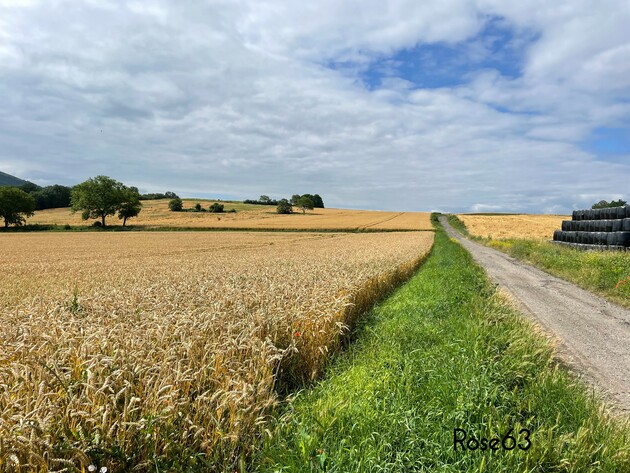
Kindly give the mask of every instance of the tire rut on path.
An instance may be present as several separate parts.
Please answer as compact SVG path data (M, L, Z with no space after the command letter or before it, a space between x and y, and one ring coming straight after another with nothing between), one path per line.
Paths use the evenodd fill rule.
M439 219L449 236L457 239L472 255L476 262L484 268L491 280L508 291L516 301L522 311L534 318L545 331L559 342L558 355L561 360L580 373L621 411L630 415L630 310L623 308L572 284L519 261L505 254L469 240L451 227L442 215Z

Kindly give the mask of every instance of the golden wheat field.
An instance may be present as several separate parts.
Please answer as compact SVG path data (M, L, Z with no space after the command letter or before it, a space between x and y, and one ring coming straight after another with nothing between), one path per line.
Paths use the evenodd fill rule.
M571 218L570 216L556 215L531 215L527 214L511 215L471 215L461 214L456 216L463 221L471 235L485 238L500 239L506 239L510 238L523 239L548 240L552 239L554 230L559 230L561 227L561 222Z
M239 232L169 232L89 233L1 234L0 255L3 266L0 295L0 471L85 471L89 465L106 466L111 471L167 471L171 468L212 470L238 464L260 437L277 398L277 390L315 377L349 325L381 296L410 275L431 247L433 232L339 234Z
M430 214L422 212L393 212L337 209L314 209L303 214L299 211L293 214L285 215L276 214L274 206L249 205L240 203L224 203L226 212L235 208L236 213L215 214L206 212L171 212L168 208L168 200L143 201L143 209L138 217L129 220L128 225L137 225L162 227L221 228L234 228L271 229L330 230L334 229L347 230L431 230ZM28 219L28 224L91 225L94 220L82 221L80 213L71 214L68 208L37 211L34 216ZM206 209L213 201L185 199L184 204L185 208L193 208L198 201ZM107 219L107 225L120 225L121 221L113 215Z

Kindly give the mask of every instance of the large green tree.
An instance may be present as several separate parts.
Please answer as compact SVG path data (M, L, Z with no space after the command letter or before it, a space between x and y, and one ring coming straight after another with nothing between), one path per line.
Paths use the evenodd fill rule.
M83 219L97 218L101 219L101 225L106 226L106 217L114 214L120 210L127 197L129 189L125 187L122 183L109 177L100 175L89 179L73 188L71 194L71 209L73 213L81 210Z
M142 205L140 201L140 195L136 187L132 187L125 189L124 194L124 200L121 204L118 213L118 218L123 220L123 227L126 226L126 223L129 218L137 217L141 211Z
M31 217L35 210L35 199L27 193L15 187L0 187L0 215L4 220L5 229L12 224L18 226L25 223L25 217Z

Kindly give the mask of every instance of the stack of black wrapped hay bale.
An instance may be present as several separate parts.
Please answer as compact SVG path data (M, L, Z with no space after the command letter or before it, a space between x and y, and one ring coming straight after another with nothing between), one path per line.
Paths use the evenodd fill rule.
M630 247L630 206L573 211L572 220L562 221L562 229L554 232L553 239L554 243L564 244L584 249L612 249L625 250Z

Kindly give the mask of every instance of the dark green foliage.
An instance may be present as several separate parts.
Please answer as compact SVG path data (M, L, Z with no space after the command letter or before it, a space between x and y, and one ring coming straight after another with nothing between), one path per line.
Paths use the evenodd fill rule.
M594 209L609 208L622 207L626 205L627 203L626 201L619 199L620 200L607 202L606 200L602 200L595 204L593 204L591 208Z
M265 195L261 195L259 198L259 202L260 202L264 204L268 204L271 200L269 196Z
M120 182L106 176L101 175L90 179L74 187L71 192L71 206L72 212L82 211L82 218L86 220L90 218L100 218L102 226L106 226L106 217L114 214L120 210L122 205L129 200L130 194L137 195L137 189L130 189L126 187Z
M71 204L71 188L66 186L58 185L52 185L40 189L32 193L36 201L36 210L40 210L52 208L60 208L69 207Z
M278 203L276 210L277 214L290 214L293 212L293 208L291 203L286 199L281 199Z
M269 199L264 201L258 200L254 200L248 199L243 201L243 203L247 204L256 205L277 205L278 201L273 199L271 199L266 196L260 196L262 197L266 197Z
M305 194L301 195L297 194L293 194L290 201L292 205L299 206L298 204L300 197L305 197L312 200L314 208L325 208L323 200L319 194Z
M216 213L223 213L224 211L224 205L215 202L209 206L209 212Z
M18 186L20 190L22 190L27 193L31 194L36 192L42 189L42 187L29 181L25 181L22 185Z
M179 198L179 196L173 192L167 192L165 193L152 193L144 194L140 195L140 200L151 200L170 199L174 199Z
M171 199L169 202L168 206L171 211L173 211L178 212L183 210L183 201L178 196L177 198Z
M35 199L30 195L22 190L15 187L0 187L0 217L3 218L5 229L10 225L20 226L25 223L25 217L32 216L35 210Z
M142 207L142 203L140 201L140 196L136 188L130 188L125 191L124 196L124 200L121 204L118 213L118 218L123 220L123 226L126 226L126 223L129 218L137 217L140 212Z
M298 200L297 205L302 211L304 214L306 210L313 210L314 208L314 204L313 199L311 196L307 195L302 195Z
M314 207L317 208L325 208L324 205L323 200L319 194L314 194L313 199Z
M203 210L202 205L200 203L196 203L194 207L194 209L198 212Z

